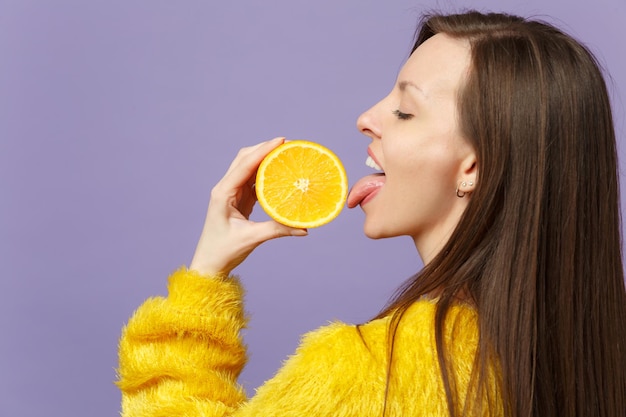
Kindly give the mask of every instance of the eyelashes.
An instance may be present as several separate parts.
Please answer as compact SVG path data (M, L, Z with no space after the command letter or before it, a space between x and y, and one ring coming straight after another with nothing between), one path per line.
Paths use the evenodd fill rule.
M404 113L399 110L394 110L393 113L398 119L403 120L409 120L414 117L412 116L414 115L410 114Z

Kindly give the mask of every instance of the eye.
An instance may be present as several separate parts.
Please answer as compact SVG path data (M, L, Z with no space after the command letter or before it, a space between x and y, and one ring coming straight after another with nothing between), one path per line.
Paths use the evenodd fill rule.
M412 116L414 115L410 114L404 113L399 110L394 110L393 113L398 119L403 120L409 120L414 117Z

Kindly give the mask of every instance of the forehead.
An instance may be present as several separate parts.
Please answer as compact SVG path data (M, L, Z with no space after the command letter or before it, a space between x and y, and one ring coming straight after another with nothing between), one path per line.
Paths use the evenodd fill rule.
M420 45L411 55L403 67L398 77L398 85L414 84L421 93L427 97L432 96L456 94L469 69L471 51L469 41L453 38L443 34L437 34Z

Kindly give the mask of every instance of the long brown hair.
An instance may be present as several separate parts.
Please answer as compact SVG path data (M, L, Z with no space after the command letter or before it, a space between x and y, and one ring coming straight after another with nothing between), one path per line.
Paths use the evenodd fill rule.
M438 297L435 331L440 365L451 415L480 414L494 405L485 400L489 370L497 361L499 396L506 416L623 416L626 409L626 296L621 251L618 171L614 127L606 85L595 57L580 43L549 24L508 15L472 13L426 16L418 31L414 49L436 33L469 40L471 47L471 70L458 98L460 126L467 140L475 147L478 160L478 181L465 212L447 244L435 258L405 284L378 317L391 316L390 342L393 357L393 337L405 310L420 297L436 291ZM460 293L476 307L479 319L479 344L473 371L471 393L463 404L456 404L455 380L443 340L443 324L448 310Z

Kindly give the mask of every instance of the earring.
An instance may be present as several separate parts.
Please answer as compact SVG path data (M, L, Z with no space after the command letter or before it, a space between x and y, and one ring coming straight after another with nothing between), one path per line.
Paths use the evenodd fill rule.
M467 185L466 182L461 182L457 187L456 192L456 196L460 198L462 198L465 196L466 192L460 191L459 189L462 185L463 187Z
M462 187L470 186L471 187L475 184L471 181L467 182L463 181L461 182L460 182L456 189L456 196L460 198L463 198L468 193L459 189Z

